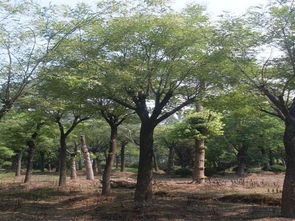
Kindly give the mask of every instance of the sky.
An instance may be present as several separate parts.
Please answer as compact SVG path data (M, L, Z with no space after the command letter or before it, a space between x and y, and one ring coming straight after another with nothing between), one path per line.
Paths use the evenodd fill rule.
M243 14L250 6L265 5L270 0L172 0L172 4L173 8L178 9L185 7L185 5L193 2L205 5L210 16L215 17L216 17L222 13L223 11L227 11L231 13L236 15ZM57 4L74 4L80 2L88 3L95 2L97 2L94 0L51 0L52 3ZM40 3L45 4L51 1L47 0L39 0Z

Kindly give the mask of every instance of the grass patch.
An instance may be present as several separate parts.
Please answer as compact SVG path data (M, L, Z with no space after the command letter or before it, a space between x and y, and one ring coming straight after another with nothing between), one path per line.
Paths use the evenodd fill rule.
M15 173L11 172L7 173L0 173L0 179L3 178L14 177L15 175Z

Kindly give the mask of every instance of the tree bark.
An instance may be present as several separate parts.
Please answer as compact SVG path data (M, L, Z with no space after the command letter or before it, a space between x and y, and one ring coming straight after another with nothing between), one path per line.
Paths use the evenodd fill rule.
M245 174L246 164L246 160L248 148L243 145L239 148L237 156L238 163L237 174L239 176L244 176Z
M295 218L295 119L287 119L285 123L284 142L284 144L286 152L286 163L287 165L285 177L283 188L282 199L282 203L281 210L282 216L291 218Z
M97 164L97 160L95 157L92 161L92 167L94 176L97 176L98 174Z
M123 172L125 171L125 149L126 145L124 144L121 145L120 155L121 159L120 162L121 160L120 164L121 162L120 167L120 171Z
M94 180L94 175L91 161L90 157L90 153L89 153L87 145L86 146L85 136L81 136L81 147L83 155L85 168L86 168L86 178L89 180Z
M196 139L195 142L195 152L193 172L193 181L195 181L197 183L201 184L205 182L205 149L204 140L200 140Z
M172 172L174 167L174 157L175 151L173 146L169 146L169 152L168 159L167 172L168 174Z
M116 157L115 163L116 161L115 166L117 170L119 167L119 162L120 156L117 154L115 155Z
M152 162L153 154L153 135L155 126L150 122L144 122L141 124L140 135L140 153L138 171L136 188L134 201L135 199L136 206L141 207L148 203L152 200L152 181L153 175L152 171L153 167L153 160Z
M21 170L22 156L23 155L22 151L18 153L17 156L15 166L15 176L21 176Z
M75 157L71 157L71 175L70 176L72 180L77 179L76 163Z
M44 151L41 151L40 154L40 163L41 169L40 167L41 171L42 172L44 173L45 171L45 155Z
M31 179L33 168L33 157L36 147L36 140L39 134L38 133L40 128L42 124L38 124L37 127L37 131L35 131L32 135L30 141L29 139L27 143L28 147L28 153L27 166L25 178L24 183L28 183L32 180Z
M117 126L115 125L109 125L111 126L111 130L110 145L109 150L106 161L105 168L103 173L102 188L102 195L109 195L111 192L111 186L110 179L112 168L114 163L117 146Z
M156 172L160 170L159 169L157 157L155 151L153 151L153 155L154 169Z
M60 144L59 161L59 186L64 186L66 185L67 167L66 162L67 152L66 137L65 135L61 135L60 140Z

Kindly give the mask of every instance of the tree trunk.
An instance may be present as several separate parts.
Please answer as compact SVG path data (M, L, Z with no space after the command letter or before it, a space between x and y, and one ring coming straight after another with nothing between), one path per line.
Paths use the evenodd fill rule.
M62 135L61 134L60 140L60 144L59 161L59 186L65 186L66 184L67 169L66 160L67 155L66 150L67 152L66 140L66 136Z
M145 122L141 124L140 137L140 151L138 171L136 188L135 195L135 202L137 206L141 207L148 203L152 200L152 181L153 175L152 171L153 167L153 134L155 126L149 122Z
M72 155L71 160L71 175L70 176L72 180L77 179L76 164L75 156L74 158Z
M120 167L120 171L123 172L125 171L125 149L126 145L124 144L122 144L121 147L120 154L121 160L120 164L121 162Z
M36 148L35 140L33 139L32 139L28 141L27 144L29 148L28 150L28 154L27 165L25 178L24 183L29 183L31 180L32 173L33 167L33 158L34 152Z
M295 218L295 120L291 119L287 119L285 123L286 124L284 136L284 144L286 152L286 165L287 165L284 183L283 187L282 200L281 212L283 217Z
M195 152L193 172L193 181L195 181L197 183L201 184L205 182L205 149L204 140L197 140L196 138L195 143Z
M157 157L155 151L153 151L153 155L154 169L156 172L160 170L159 169Z
M117 153L116 156L116 161L115 166L117 170L119 167L119 161L120 157Z
M21 176L21 170L22 156L23 155L22 151L18 153L16 158L15 169L15 176Z
M51 163L48 163L48 172L52 172L52 170Z
M169 152L168 159L167 172L168 174L172 172L174 167L174 157L175 151L173 146L169 146Z
M94 176L93 172L92 165L90 157L90 153L89 153L87 145L86 146L85 136L81 136L81 147L83 155L84 161L84 165L86 169L86 178L89 180L94 180Z
M263 170L269 170L270 168L269 162L266 150L265 149L263 146L260 146L260 148L263 160L263 164L262 166Z
M105 168L103 173L102 188L102 195L109 195L111 192L110 178L112 169L114 163L117 145L117 127L116 125L112 125L111 127L111 131L110 144L109 150L106 161Z
M98 175L97 168L97 159L93 159L92 163L92 167L94 176L97 176Z
M40 163L41 169L40 167L41 171L42 172L44 173L45 171L45 154L43 150L41 153L40 151Z
M244 176L245 174L246 164L246 160L248 148L243 145L242 145L238 151L237 158L238 162L237 175L240 176Z
M275 164L273 155L273 151L269 149L269 153L268 151L269 157L269 165L272 166Z
M102 173L101 165L101 161L99 157L96 157L97 169L97 173L100 174Z
M82 170L83 168L83 164L81 159L79 159L78 162L78 170Z

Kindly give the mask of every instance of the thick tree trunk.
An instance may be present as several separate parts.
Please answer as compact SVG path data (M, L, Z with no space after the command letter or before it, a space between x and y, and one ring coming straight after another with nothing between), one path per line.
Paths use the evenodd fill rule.
M29 148L28 150L28 154L27 165L25 178L24 183L29 183L31 181L33 166L33 155L36 148L36 145L34 140L32 139L27 142Z
M154 169L156 172L159 171L158 160L157 161L157 156L155 152L156 151L153 151L153 155Z
M18 153L16 158L15 167L15 176L21 176L21 171L22 157L23 154L22 151Z
M66 137L63 135L61 135L60 140L60 144L59 161L59 186L65 186L66 184L67 169L66 160L67 154Z
M284 183L283 187L282 200L281 212L283 217L295 218L295 119L289 119L284 123L286 124L284 136L284 144L286 152L286 165L287 165Z
M195 152L193 172L193 181L195 181L197 183L201 184L205 182L205 149L204 140L197 140L196 138L195 143Z
M102 195L109 195L111 192L111 187L110 180L112 169L114 163L117 146L117 126L115 125L111 125L111 130L110 145L109 150L106 161L105 168L103 173L102 188Z
M94 175L91 161L90 157L90 153L89 153L87 145L86 146L85 136L81 136L81 147L83 155L85 168L86 168L86 178L89 180L94 180Z
M121 147L120 154L121 160L120 164L121 162L120 167L120 171L123 172L125 171L125 149L126 145L124 144L122 144Z
M238 164L237 173L238 176L244 176L245 174L246 164L246 160L248 148L242 145L239 150L239 151L237 155Z
M174 157L175 151L173 146L169 146L169 152L168 159L167 172L168 174L172 172L174 167Z
M76 162L75 157L71 157L71 175L70 176L72 180L77 179L76 164Z
M153 139L154 125L148 122L146 122L141 124L140 137L140 153L137 180L135 195L135 202L137 206L141 207L148 203L152 200L152 181L153 175L152 171L153 167Z

